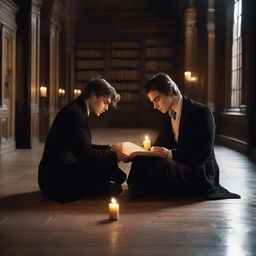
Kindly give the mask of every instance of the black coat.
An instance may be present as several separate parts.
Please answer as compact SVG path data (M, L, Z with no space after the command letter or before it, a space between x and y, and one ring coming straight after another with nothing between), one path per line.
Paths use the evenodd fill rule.
M46 169L53 169L56 167L60 167L69 164L80 162L84 163L85 170L86 172L86 166L88 166L92 163L101 162L102 165L117 162L117 156L115 152L110 151L108 145L93 145L91 142L91 136L88 119L86 105L84 101L80 96L78 98L63 108L57 115L52 125L47 138L42 159L40 165L41 166Z
M126 175L118 166L118 161L116 153L109 150L109 145L93 145L91 142L91 136L88 119L86 105L83 99L80 97L66 106L58 113L50 129L45 145L43 156L39 166L38 181L40 189L47 197L60 202L66 202L78 199L88 195L99 195L106 192L109 181L114 181L121 184L126 180Z
M208 192L215 189L219 186L219 168L215 158L214 150L215 130L215 124L213 114L207 106L183 96L183 104L180 122L178 143L175 142L171 122L171 118L167 112L164 117L163 125L154 145L162 146L172 150L173 160L180 162L191 167L203 185L203 189Z

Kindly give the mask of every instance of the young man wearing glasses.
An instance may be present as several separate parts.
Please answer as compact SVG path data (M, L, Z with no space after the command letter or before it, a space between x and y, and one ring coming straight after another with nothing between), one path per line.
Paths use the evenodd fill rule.
M88 117L92 113L98 116L108 110L109 104L116 105L120 98L120 95L116 93L115 89L104 79L96 79L89 82L85 89L79 97L59 111L52 125L46 140L43 156L39 166L38 180L40 189L44 195L53 200L60 202L69 202L86 196L95 195L119 195L122 191L121 185L126 179L126 175L118 166L118 161L126 161L127 157L119 151L118 145L95 145L91 143L91 136Z
M165 73L158 73L150 80L144 88L145 94L153 104L154 108L160 110L164 115L164 121L160 132L151 150L159 153L161 157L152 157L138 156L133 159L131 170L127 181L131 195L136 196L148 194L189 195L197 195L204 196L209 199L240 198L239 195L231 193L219 185L219 168L215 158L214 149L215 125L214 118L210 110L207 106L183 96L174 81Z

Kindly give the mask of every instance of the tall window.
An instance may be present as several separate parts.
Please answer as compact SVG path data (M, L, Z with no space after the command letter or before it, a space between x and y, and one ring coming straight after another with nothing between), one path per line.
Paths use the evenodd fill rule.
M231 108L239 108L241 104L242 79L242 44L241 31L242 9L242 0L234 0L234 11L233 30L232 51L232 63L231 90Z

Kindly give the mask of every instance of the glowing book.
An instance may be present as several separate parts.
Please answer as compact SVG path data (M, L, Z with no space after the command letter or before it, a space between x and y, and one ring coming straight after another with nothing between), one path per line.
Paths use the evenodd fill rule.
M123 153L128 156L132 156L130 157L132 158L136 156L159 156L159 154L160 153L156 152L149 151L140 146L130 142L123 142L122 145L122 153Z

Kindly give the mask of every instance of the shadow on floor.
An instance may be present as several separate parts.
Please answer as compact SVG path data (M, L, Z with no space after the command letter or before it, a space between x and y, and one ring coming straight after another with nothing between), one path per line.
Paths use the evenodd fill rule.
M78 210L81 211L86 211L87 214L92 214L105 212L111 197L90 197L68 203L64 204L59 203L49 200L42 195L40 191L31 191L31 192L12 195L0 198L0 211L43 211L59 211L69 213L73 213ZM128 190L125 190L123 194L117 199L123 212L131 214L136 213L140 213L154 211L164 208L182 207L183 206L200 203L205 200L201 198L169 197L154 196L143 197L136 199L132 199L129 195Z

